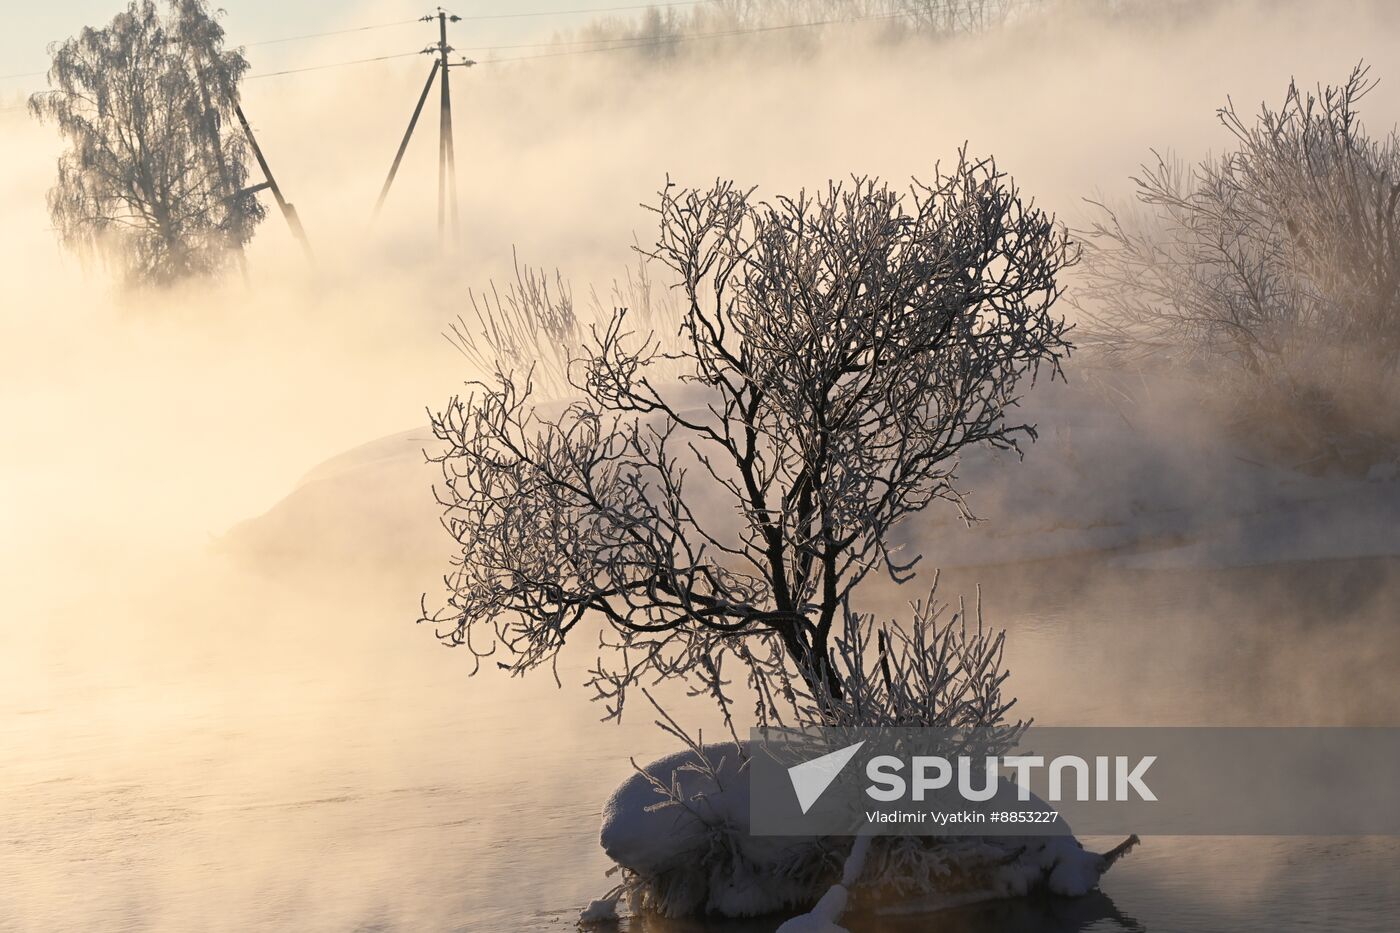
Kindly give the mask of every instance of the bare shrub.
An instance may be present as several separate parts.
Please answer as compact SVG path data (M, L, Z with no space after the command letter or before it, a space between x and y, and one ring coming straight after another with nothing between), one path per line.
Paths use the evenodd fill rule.
M1341 462L1363 467L1400 440L1400 421L1393 412L1400 352L1400 146L1395 133L1372 139L1359 121L1357 104L1374 85L1359 65L1344 84L1305 94L1291 82L1281 106L1246 120L1230 102L1218 114L1237 144L1232 151L1189 167L1162 155L1135 179L1140 212L1125 216L1105 206L1086 238L1085 282L1075 300L1092 320L1084 339L1118 357L1208 362L1225 376L1225 394L1255 436L1318 465Z
M1015 700L1003 697L1002 688L1009 674L1003 667L1004 636L984 627L979 602L970 613L962 603L950 617L932 594L915 605L909 623L877 623L872 616L846 613L832 651L832 679L795 676L779 639L759 634L725 647L699 673L697 691L718 700L730 731L730 742L706 746L703 734L690 735L643 689L659 717L655 724L686 748L685 762L669 770L634 766L657 796L649 810L675 809L687 827L689 856L662 871L623 867L622 882L607 897L628 897L634 914L647 910L678 917L704 911L719 879L767 874L782 879L770 894L791 906L810 902L839 878L853 839L835 837L796 840L776 854L776 864L756 865L740 843L747 833L747 814L733 809L745 796L731 796L734 784L745 784L751 746L735 733L723 670L726 658L734 655L758 698L755 723L784 730L781 745L766 747L798 762L870 736L865 732L842 739L842 729L929 727L949 731L942 754L1002 755L1017 744L1029 723L1007 720ZM862 882L862 896L986 892L1009 851L975 838L894 837L875 841Z
M521 372L534 368L536 380L550 397L567 392L567 371L570 351L576 351L582 344L581 330L570 287L557 270L552 277L544 271L521 266L517 256L514 267L515 278L502 290L493 280L482 294L468 293L473 321L460 314L444 336L482 372L491 373L499 370Z
M896 554L888 534L901 520L941 499L967 512L954 481L958 453L972 444L1012 449L1035 428L1009 419L1021 388L1045 366L1055 375L1068 348L1063 321L1052 316L1060 273L1075 254L1055 220L1026 202L994 162L961 159L953 171L903 194L868 178L766 203L726 181L702 191L666 186L656 208L661 232L649 255L675 273L682 302L678 348L663 352L650 334L633 335L625 310L594 331L569 376L584 398L548 415L532 406L530 378L504 371L432 417L441 451L443 523L461 548L447 576L447 606L424 616L445 639L518 674L550 663L582 622L602 622L601 654L590 681L612 717L620 715L628 688L649 677L709 677L721 652L755 636L779 647L808 689L844 696L831 638L850 616L852 590L875 569L907 581L919 556ZM656 377L657 367L684 373L678 381Z
M514 261L514 280L501 287L493 280L482 293L469 292L470 314L458 316L444 335L481 373L529 372L536 390L544 398L562 398L577 393L569 377L570 361L582 353L593 326L607 323L616 308L625 308L640 330L654 336L663 352L672 349L680 330L680 317L676 304L665 294L657 294L646 257L639 254L634 268L628 268L621 279L614 279L605 295L591 287L585 308L576 307L572 288L557 269L552 274Z
M956 612L947 617L947 607L935 601L936 583L926 600L914 603L910 620L900 623L877 622L872 615L849 614L831 655L841 688L832 692L822 680L806 679L794 690L797 727L920 727L979 733L979 741L987 743L986 754L999 754L1014 746L1027 724L1006 719L1016 700L1003 696L1002 687L1010 673L1003 668L1004 632L987 630L982 617L979 593L971 615L961 599Z

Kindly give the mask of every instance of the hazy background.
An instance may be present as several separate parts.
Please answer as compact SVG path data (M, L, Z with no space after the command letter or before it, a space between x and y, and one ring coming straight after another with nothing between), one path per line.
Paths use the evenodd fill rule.
M0 81L0 756L0 819L11 831L0 853L0 929L115 928L528 928L563 917L605 886L592 820L605 790L628 772L626 755L664 747L640 715L634 732L605 731L576 686L466 679L466 662L411 626L420 592L434 589L439 568L430 562L374 577L362 567L303 576L226 561L214 545L231 525L269 509L314 465L346 449L417 425L471 373L440 334L474 288L509 270L512 256L560 268L580 292L623 273L633 238L651 235L647 202L666 177L697 185L725 175L775 194L852 173L923 177L962 145L996 156L1027 192L1073 224L1085 195L1119 195L1151 146L1197 156L1227 141L1212 112L1230 93L1243 108L1280 97L1288 81L1338 81L1364 56L1382 82L1362 108L1373 130L1400 120L1400 23L1387 2L1195 4L1185 16L1102 21L1072 4L988 35L933 45L880 46L860 28L831 29L816 52L760 36L727 53L704 47L662 65L603 53L482 66L453 74L463 243L445 258L435 245L435 121L425 118L378 225L368 214L429 65L422 57L248 80L243 102L281 185L298 209L319 257L310 270L274 212L249 249L249 279L130 298L56 248L44 205L59 141L12 104L37 79ZM1356 587L1270 603L1243 648L1222 643L1215 624L1248 616L1237 600L1179 602L1180 581L1147 591L1157 612L1134 616L1147 633L1116 646L1156 665L1140 676L1104 647L1124 586L1114 582L1096 608L1037 608L1044 626L1088 618L1068 635L1011 642L1029 711L1049 721L1381 721L1395 694L1380 682L1394 647L1369 641L1385 622L1393 573L1369 566ZM232 43L409 18L424 11L405 5L227 3ZM421 25L247 49L255 73L412 50L435 38ZM85 3L11 11L0 45L0 75L42 69L42 44L116 13L115 5ZM455 25L458 46L542 40L570 23L546 19ZM1356 629L1345 639L1281 640L1268 623L1296 610L1295 628L1322 623L1345 595ZM511 787L532 773L530 807L555 794L561 806L526 824L483 789ZM386 493L432 515L427 469ZM1194 620L1183 644L1155 642L1179 615ZM1244 650L1264 652L1249 680L1227 658ZM1043 602L1034 588L1002 605L1029 612ZM1277 882L1277 852L1253 872ZM1358 690L1337 708L1328 703L1343 682ZM1252 893L1239 912L1270 897L1256 877ZM1066 664L1088 691L1065 693ZM1299 676L1300 652L1322 672ZM524 717L541 729L520 740Z
M1400 29L1388 3L1265 3L1189 4L1190 14L1104 23L1074 12L1082 3L967 41L888 47L861 43L862 26L830 27L818 52L796 57L786 36L752 37L734 54L716 56L713 42L693 43L688 57L658 64L606 52L454 72L463 244L445 259L435 247L435 121L424 118L379 225L370 226L369 212L428 66L423 57L249 80L243 101L281 185L300 211L319 258L309 271L275 210L251 244L249 282L120 300L99 272L87 274L55 245L42 198L52 178L58 140L19 111L0 113L3 301L6 507L23 515L38 511L5 546L70 536L56 525L77 518L88 530L142 534L166 526L213 533L272 500L299 472L347 446L420 423L421 406L437 401L467 374L439 332L465 305L465 292L508 270L514 248L524 261L558 267L582 290L622 274L633 238L651 236L651 216L639 207L668 177L696 185L724 175L775 193L858 171L896 179L927 174L966 141L974 153L994 153L1028 193L1072 223L1083 217L1083 196L1127 194L1127 176L1154 146L1198 155L1227 142L1212 113L1229 93L1244 107L1280 97L1287 80L1338 80L1363 56L1382 82L1362 108L1375 129L1400 118L1400 76L1386 73L1400 43ZM423 25L247 49L254 73L414 49L433 39L433 28ZM314 23L306 6L273 18L267 4L232 4L225 22L232 40L409 18L406 5L326 6ZM38 45L83 21L102 21L97 3L20 16L3 41ZM491 37L543 40L570 21L491 21ZM462 38L487 24L454 25L454 42ZM76 487L96 492L62 507Z

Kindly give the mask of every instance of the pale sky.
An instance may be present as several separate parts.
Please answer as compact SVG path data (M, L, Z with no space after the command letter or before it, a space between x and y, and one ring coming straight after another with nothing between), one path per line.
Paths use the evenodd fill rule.
M436 10L432 0L365 0L356 3L337 0L217 0L210 5L226 10L223 22L231 44L249 45L247 53L254 72L296 65L317 64L414 50L435 39L428 24L407 25L308 40L252 46L258 42L303 34L407 20ZM8 97L42 88L43 76L24 73L44 71L47 66L46 45L70 36L86 25L106 24L125 4L124 0L64 0L60 3L40 3L0 0L6 27L0 31L0 96ZM527 41L587 22L589 15L562 15L501 19L465 20L453 27L452 42L463 46ZM634 5L645 0L446 0L445 8L464 17L533 11L563 11Z

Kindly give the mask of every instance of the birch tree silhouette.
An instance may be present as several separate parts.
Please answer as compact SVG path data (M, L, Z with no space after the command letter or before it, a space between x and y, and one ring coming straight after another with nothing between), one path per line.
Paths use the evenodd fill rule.
M239 82L249 66L239 51L224 49L222 28L202 0L173 0L163 17L152 0L135 0L107 26L86 29L53 49L48 90L32 96L29 107L38 118L54 123L69 145L58 161L58 179L47 197L52 220L63 244L85 256L102 258L119 268L127 284L168 284L190 277L216 274L233 262L265 212L246 186L249 151L233 117Z

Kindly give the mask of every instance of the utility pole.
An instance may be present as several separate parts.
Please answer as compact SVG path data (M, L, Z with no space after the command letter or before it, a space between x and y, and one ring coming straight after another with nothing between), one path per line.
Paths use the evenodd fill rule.
M267 189L271 191L292 233L300 244L308 260L315 260L309 240L293 205L285 199L259 146L239 101L235 83L222 71L218 62L200 54L196 60L198 83L204 113L206 144L215 160L221 184L221 194L234 212L234 237L237 244L239 266L246 280L247 271L243 245L244 222L235 202L241 197ZM233 189L229 168L219 135L216 114L206 69L220 69L215 75L218 87L224 89L263 175L264 181L238 190Z
M453 50L447 39L447 23L461 21L459 17L439 7L436 12L421 17L422 22L438 21L438 41L422 50L424 54L434 55L435 59L375 205L374 216L378 216L390 190L435 79L440 78L438 185L438 200L437 221L439 241L445 248L448 241L448 226L450 218L451 241L455 244L460 238L450 86L450 69L454 67L469 67L475 64L473 60L449 61L449 55Z
M458 241L459 232L450 90L450 66L447 55L451 49L447 42L446 24L448 14L439 7L437 15L439 23L439 40L438 47L441 76L439 160L438 211L438 229L440 242L445 242L444 229L445 207L450 186L452 237L454 245ZM458 21L458 17L454 15L451 20Z
M405 134L399 146L385 182L378 197L373 216L377 217L383 205L400 165L408 144L440 66L440 62L435 59L426 83L414 109Z
M250 125L239 103L235 101L234 106L235 112L265 179L263 183L246 188L242 193L248 193L270 188L276 202L293 234L299 242L308 260L314 259L310 244L293 205L285 199L254 136Z

